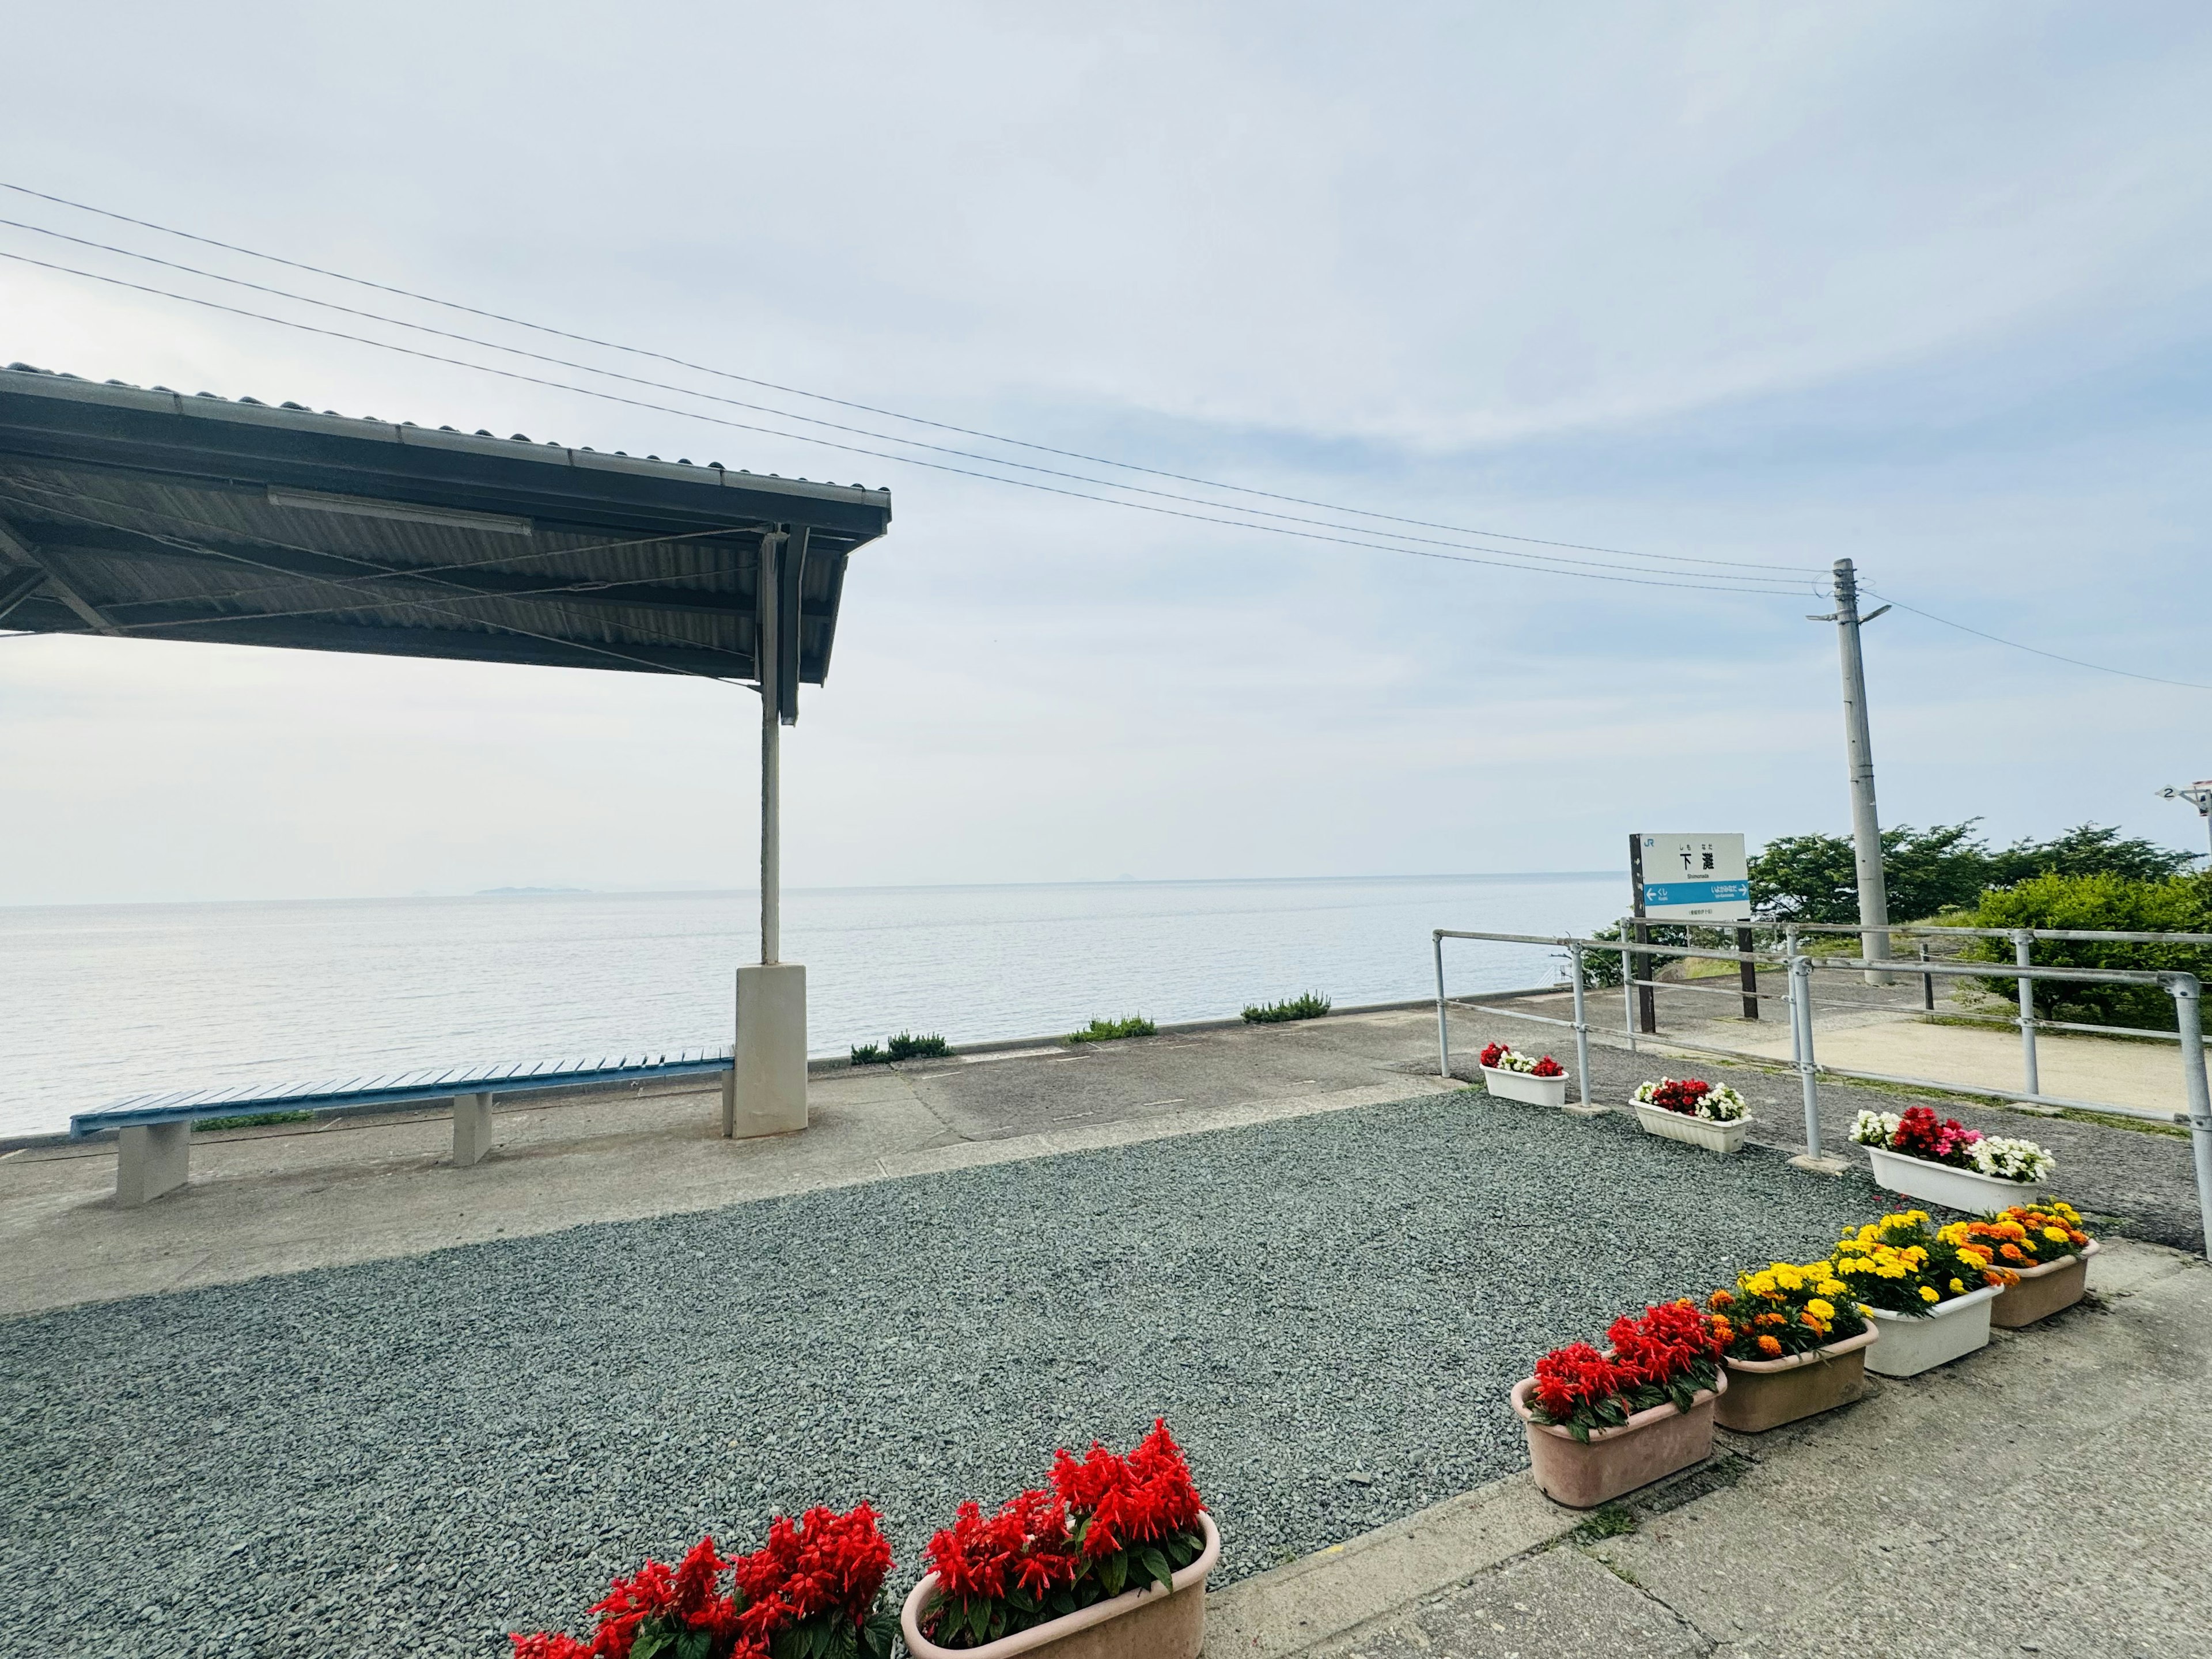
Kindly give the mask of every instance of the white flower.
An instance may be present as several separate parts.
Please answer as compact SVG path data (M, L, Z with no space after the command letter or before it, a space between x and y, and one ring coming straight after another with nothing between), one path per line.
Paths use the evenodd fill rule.
M1862 1109L1856 1115L1848 1137L1852 1143L1887 1148L1900 1122L1899 1115L1881 1113Z
M1723 1084L1712 1088L1698 1103L1696 1113L1699 1117L1718 1121L1733 1121L1746 1116L1747 1107L1741 1096L1730 1086Z
M2022 1139L1984 1138L1966 1148L1975 1170L1985 1175L2026 1183L2046 1181L2055 1168L2056 1159L2050 1152L2033 1142Z

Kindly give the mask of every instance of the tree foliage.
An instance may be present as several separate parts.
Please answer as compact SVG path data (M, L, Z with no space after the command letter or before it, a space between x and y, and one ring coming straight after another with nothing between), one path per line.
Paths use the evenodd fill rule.
M1974 832L1978 818L1959 823L1922 830L1902 824L1883 831L1883 864L1890 918L1898 921L1923 920L1948 911L1972 908L1988 889L2008 889L2051 872L2067 878L2108 876L2124 881L2159 883L2191 869L2197 857L2139 838L2123 839L2116 828L2085 823L2044 842L2025 838L1996 850ZM1814 834L1776 838L1749 861L1753 906L1764 916L1810 923L1849 924L1860 920L1854 847L1850 836Z
M1972 917L1972 926L2094 931L2212 933L2212 872L2145 880L2106 872L2073 875L2055 870L1984 894ZM2044 1018L2169 1030L2177 1024L2172 996L2161 988L2045 982L2036 986L2037 1013ZM2032 945L2031 961L2037 966L2186 971L2212 981L2212 946L2039 939ZM2013 961L2014 947L2002 939L1975 939L1964 954L1971 960ZM1996 977L1979 982L1996 995L2015 995L2017 980Z

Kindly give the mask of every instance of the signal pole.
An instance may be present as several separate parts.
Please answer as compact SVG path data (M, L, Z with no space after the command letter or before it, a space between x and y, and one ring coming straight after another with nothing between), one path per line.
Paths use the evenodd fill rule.
M1836 611L1808 619L1835 622L1838 628L1848 771L1863 957L1886 962L1890 955L1887 893L1875 785L1860 628L1891 608L1886 604L1863 619L1858 611L1856 582L1852 560L1841 557L1833 565ZM1888 984L1892 977L1886 973L1869 972L1869 983Z

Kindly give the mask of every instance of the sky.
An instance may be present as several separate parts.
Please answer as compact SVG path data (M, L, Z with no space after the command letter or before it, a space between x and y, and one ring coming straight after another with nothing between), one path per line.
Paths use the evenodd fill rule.
M0 180L311 264L766 380L1065 449L1401 518L1642 556L1579 577L1289 537L1057 495L716 424L766 418L672 393L667 414L426 362L0 258L0 362L890 488L896 520L849 573L833 672L784 743L785 880L793 886L1614 869L1631 830L1847 831L1836 641L1823 573L1845 556L1893 610L1864 635L1884 822L1981 820L1999 841L2092 820L2193 848L2204 825L2155 790L2212 773L2212 689L2205 651L2212 505L2212 10L2185 4L1395 6L574 5L388 10L88 3L13 18ZM750 885L756 868L757 704L750 690L684 678L422 662L137 640L0 637L0 904ZM0 191L0 216L534 349L548 341ZM216 284L0 224L0 250L239 303ZM924 429L575 347L595 364L912 436ZM1773 594L1656 585L1696 559L1784 568ZM1984 640L1930 617L2143 677L2094 672Z

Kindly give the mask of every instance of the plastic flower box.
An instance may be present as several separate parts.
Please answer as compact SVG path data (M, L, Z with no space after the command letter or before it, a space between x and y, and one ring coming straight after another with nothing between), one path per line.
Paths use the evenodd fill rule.
M1507 1069L1480 1066L1486 1090L1493 1096L1525 1103L1557 1108L1565 1107L1570 1079L1564 1073L1559 1077L1540 1077Z
M2035 1267L2018 1269L2019 1282L2005 1290L1991 1305L1990 1323L1998 1328L2017 1328L2038 1322L2079 1302L2085 1293L2088 1261L2101 1247L2094 1238L2075 1253Z
M1548 1054L1534 1060L1502 1043L1492 1042L1483 1049L1477 1062L1487 1091L1495 1097L1528 1103L1563 1109L1571 1075Z
M1886 1377L1909 1377L1980 1349L1990 1341L1991 1307L2004 1286L1986 1285L1934 1306L1927 1316L1915 1317L1872 1307L1866 1311L1881 1333L1881 1340L1867 1352L1866 1367Z
M1852 1337L1805 1352L1771 1360L1746 1360L1729 1356L1723 1360L1729 1387L1715 1407L1718 1425L1741 1433L1759 1433L1856 1401L1863 1391L1868 1351L1881 1335L1881 1328L1870 1323L1868 1329Z
M1727 1085L1713 1085L1702 1079L1663 1078L1638 1085L1632 1103L1640 1123L1648 1133L1697 1146L1718 1154L1733 1154L1740 1149L1751 1121L1741 1094Z
M1734 1154L1741 1149L1748 1128L1756 1120L1747 1117L1723 1121L1692 1117L1662 1108L1639 1103L1633 1109L1647 1133L1691 1145L1717 1154Z
M1528 1408L1528 1400L1535 1385L1534 1377L1524 1379L1511 1390L1510 1405L1526 1429L1534 1481L1545 1496L1566 1507L1587 1510L1699 1463L1711 1455L1716 1404L1730 1385L1724 1372L1711 1390L1698 1390L1688 1412L1678 1411L1671 1402L1634 1413L1620 1426L1592 1430L1586 1442L1577 1439L1568 1428L1537 1421Z
M1909 1156L1869 1144L1866 1147L1876 1183L1889 1190L1969 1214L1991 1213L2017 1204L2039 1201L2048 1194L2048 1182L2015 1181Z
M1171 1575L1171 1589L1152 1583L979 1646L955 1650L940 1646L921 1634L921 1623L936 1597L937 1574L927 1574L908 1595L901 1613L902 1633L912 1659L1009 1659L1018 1654L1061 1659L1199 1659L1205 1638L1205 1583L1220 1555L1220 1534L1210 1514L1201 1510L1198 1516L1206 1539L1205 1551L1187 1566Z

